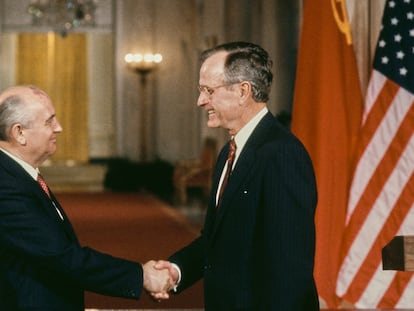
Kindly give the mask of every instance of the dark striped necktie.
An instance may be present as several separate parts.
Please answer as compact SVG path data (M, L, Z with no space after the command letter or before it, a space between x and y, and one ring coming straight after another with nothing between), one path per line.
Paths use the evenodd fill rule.
M220 205L222 196L224 192L224 190L227 185L230 175L231 174L234 161L237 147L234 138L232 138L230 142L229 151L227 159L227 165L225 173L220 189L218 199L217 207L221 206Z

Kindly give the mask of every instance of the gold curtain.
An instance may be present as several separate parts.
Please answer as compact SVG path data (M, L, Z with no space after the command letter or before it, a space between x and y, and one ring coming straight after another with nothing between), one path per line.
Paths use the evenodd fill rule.
M73 161L82 163L87 162L89 157L88 146L88 130L87 123L88 103L87 80L87 64L86 35L76 33L63 37L53 33L29 33L18 35L17 44L16 84L35 84L47 92L51 98L56 110L57 117L63 128L63 132L58 135L58 148L51 160L57 162Z

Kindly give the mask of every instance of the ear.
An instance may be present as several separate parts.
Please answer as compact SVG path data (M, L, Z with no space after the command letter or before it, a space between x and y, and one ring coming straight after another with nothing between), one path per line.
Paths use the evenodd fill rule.
M239 86L240 98L243 102L247 102L246 101L251 95L251 86L250 82L246 81L242 81Z
M11 128L10 132L10 136L11 140L16 142L21 145L25 145L26 143L26 138L24 135L24 129L22 125L20 124L14 124Z

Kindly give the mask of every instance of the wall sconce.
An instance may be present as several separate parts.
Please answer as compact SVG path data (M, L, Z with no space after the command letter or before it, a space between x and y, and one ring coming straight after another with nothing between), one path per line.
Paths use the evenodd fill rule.
M128 68L136 73L140 76L140 85L141 89L140 93L141 97L140 134L140 141L141 161L147 161L147 128L148 124L147 119L148 102L147 95L147 74L151 72L157 68L159 64L162 60L162 55L158 53L156 54L144 54L136 53L138 54L127 53L124 58ZM149 125L153 125L154 120L151 120Z
M124 58L129 68L142 75L144 75L152 71L157 68L158 64L162 62L162 55L158 53L154 54L147 54L135 53L137 54L127 53Z

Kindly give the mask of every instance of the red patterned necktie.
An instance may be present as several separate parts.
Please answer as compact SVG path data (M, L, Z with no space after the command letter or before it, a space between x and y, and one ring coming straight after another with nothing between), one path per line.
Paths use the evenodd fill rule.
M224 190L227 185L229 177L231 173L235 157L236 149L236 144L234 138L232 138L230 142L229 152L228 154L227 161L227 165L224 177L220 188L217 206L220 206L221 200Z
M50 194L48 187L45 181L40 173L39 172L37 179L37 181L46 194L50 197L51 197Z
M64 220L63 214L61 212L58 208L53 200L52 200L49 189L45 181L40 173L39 172L37 179L38 184L40 185L43 190L48 196L51 199L53 206L61 219L62 220Z

